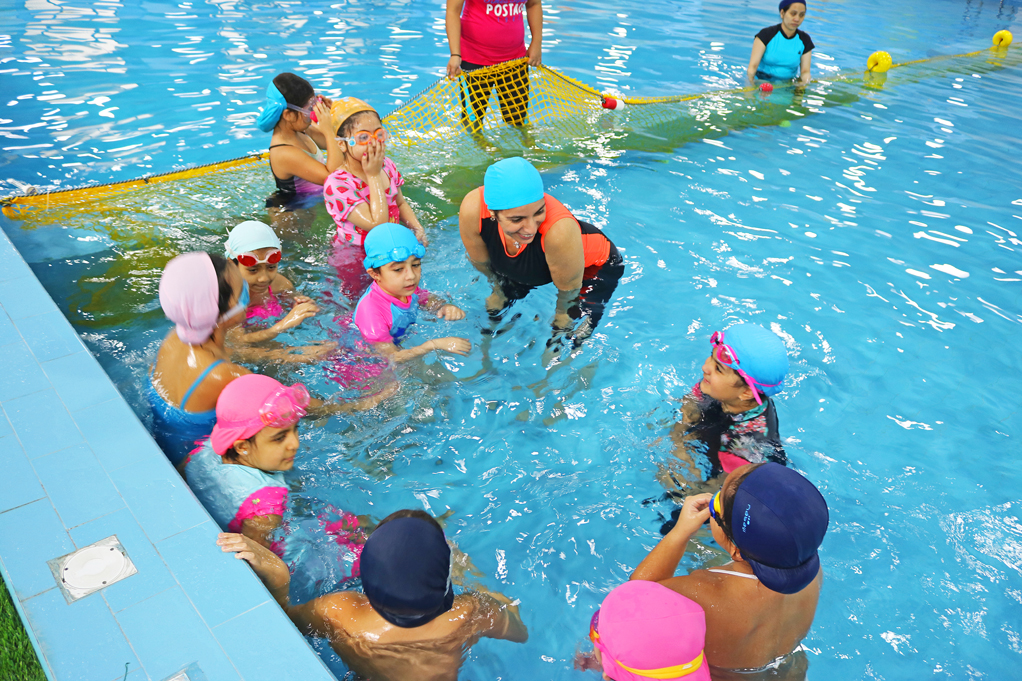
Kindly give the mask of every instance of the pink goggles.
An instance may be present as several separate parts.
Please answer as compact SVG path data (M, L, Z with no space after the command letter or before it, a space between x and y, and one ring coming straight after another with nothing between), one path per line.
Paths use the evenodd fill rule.
M758 382L741 369L739 361L735 352L732 347L724 343L724 332L717 331L712 334L710 341L713 346L712 354L716 360L722 364L731 368L742 377L745 381L752 389L755 400L758 405L762 405L762 401L757 386L770 387L780 385L780 383L770 384L766 384Z
M267 399L259 410L259 420L265 427L280 428L288 427L296 422L307 413L307 408L310 402L310 394L303 384L297 383L289 387L284 387L269 397Z

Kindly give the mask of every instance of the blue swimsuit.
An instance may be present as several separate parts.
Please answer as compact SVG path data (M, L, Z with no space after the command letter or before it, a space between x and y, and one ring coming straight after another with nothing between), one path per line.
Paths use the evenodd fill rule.
M203 412L187 412L181 407L173 406L162 397L155 387L150 372L147 396L153 415L153 435L159 445L173 465L177 466L196 445L197 441L209 436L216 422L216 414L215 409ZM211 371L225 360L216 360L195 380L181 400L181 406L186 405L193 392Z
M761 30L756 36L766 47L755 77L762 80L792 80L799 74L802 55L813 50L815 46L807 33L797 29L795 36L788 38L781 29L781 23Z

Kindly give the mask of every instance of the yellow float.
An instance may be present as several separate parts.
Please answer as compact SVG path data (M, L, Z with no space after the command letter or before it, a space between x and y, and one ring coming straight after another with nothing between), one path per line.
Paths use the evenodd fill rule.
M1011 45L1013 41L1013 36L1011 32L1007 30L1002 30L995 33L993 37L993 45L996 47L1000 47L1005 48Z
M892 67L893 62L890 54L884 51L877 51L870 55L867 62L867 71L874 73L886 73Z

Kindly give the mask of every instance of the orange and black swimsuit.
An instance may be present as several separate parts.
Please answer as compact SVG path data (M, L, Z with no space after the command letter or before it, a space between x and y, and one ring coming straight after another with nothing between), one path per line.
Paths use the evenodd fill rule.
M544 247L545 235L552 225L565 218L572 220L580 229L583 245L585 269L579 297L566 311L574 320L588 315L591 329L596 327L625 269L622 257L615 246L601 230L591 224L577 220L563 204L552 196L545 194L546 216L538 231L539 240L522 246L514 257L508 253L497 221L486 205L481 187L479 233L488 251L491 267L508 301L508 305L524 297L532 288L551 283L552 278Z
M531 287L540 286L553 282L546 256L544 242L546 233L553 224L566 218L575 223L581 231L586 269L598 268L608 262L612 250L617 251L611 242L596 226L577 220L561 202L548 194L544 194L546 205L546 216L538 231L538 248L535 243L522 245L517 254L512 256L507 252L505 243L496 220L486 205L483 193L480 189L480 220L479 231L489 254L491 269L499 276L517 284Z

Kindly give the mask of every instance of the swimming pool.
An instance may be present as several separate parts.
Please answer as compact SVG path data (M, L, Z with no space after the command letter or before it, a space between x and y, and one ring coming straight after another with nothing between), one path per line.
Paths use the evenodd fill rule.
M469 656L465 678L582 678L570 665L593 609L656 543L662 506L641 503L657 493L656 464L670 455L666 436L677 401L697 376L711 331L741 319L755 321L785 336L792 361L791 381L778 401L781 430L792 464L821 486L833 518L822 552L826 581L808 645L815 678L1011 677L1022 649L1022 529L1019 525L1018 420L1013 392L1021 367L1012 342L1022 319L1018 151L1019 69L980 58L907 75L893 73L881 91L834 84L845 103L791 119L789 126L752 127L669 151L617 151L547 171L547 190L612 236L629 266L605 321L580 352L547 369L541 363L552 291L536 291L514 309L522 315L494 337L480 305L487 288L462 259L451 207L478 178L470 173L408 192L436 227L423 284L460 302L470 313L463 323L421 323L418 334L468 335L478 347L467 359L429 360L433 368L404 371L404 390L379 411L306 427L294 488L304 514L324 502L380 517L405 505L451 514L447 530L483 571L485 584L519 599L532 636L524 647L484 640ZM110 4L113 22L70 16L68 6L8 11L21 58L53 59L61 40L95 50L114 72L78 72L72 62L53 62L50 71L17 61L25 76L5 75L26 98L5 111L27 138L4 146L55 145L17 153L8 175L41 184L120 179L182 163L214 161L263 147L240 114L255 111L265 80L290 53L331 93L362 94L385 110L431 83L443 61L441 8L378 2L371 13L346 5L304 18L289 4L166 5L156 14ZM68 209L44 224L3 222L8 233L138 413L145 414L140 377L167 328L155 300L159 270L170 254L193 248L218 249L223 226L260 213L270 183L263 168L126 194L97 211ZM625 2L613 14L597 3L550 3L547 62L584 81L647 95L727 86L744 65L750 36L773 18L767 7L728 13L722 3L688 2L670 7ZM1019 29L1014 4L947 1L932 3L816 3L805 26L820 47L815 68L860 69L873 49L887 49L898 60L979 49L998 28ZM289 237L288 274L321 296L331 291L324 254L330 218L319 212L311 228ZM331 576L313 551L300 589L328 588ZM324 393L337 390L317 368L284 369ZM142 25L150 28L143 46L102 32ZM298 339L329 334L331 315L295 335ZM68 107L51 95L111 100ZM330 46L345 50L341 60L319 65Z

